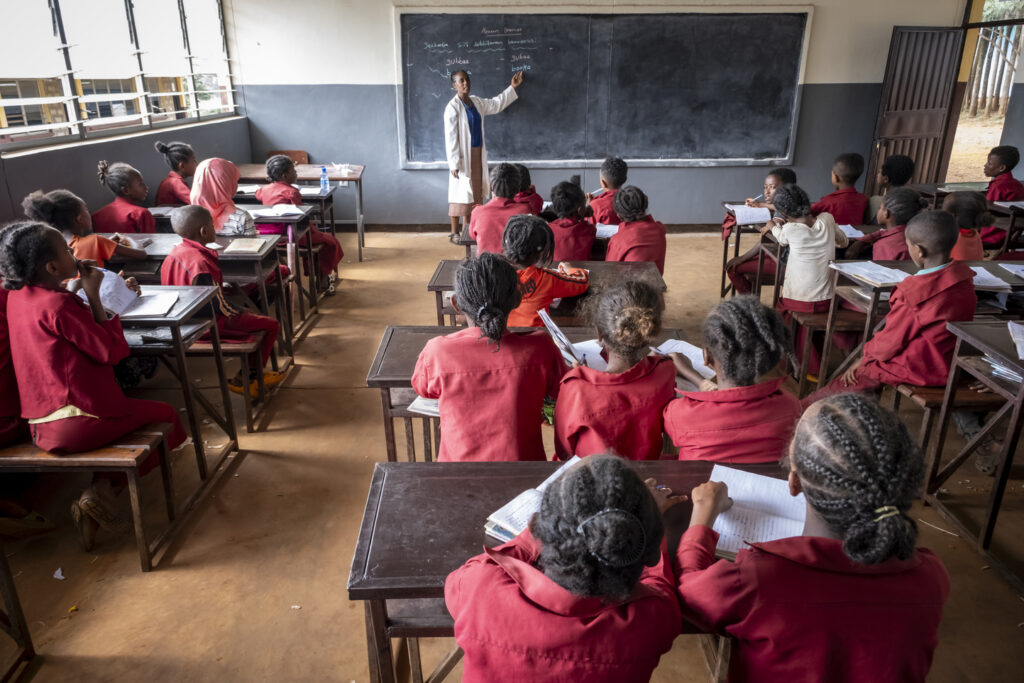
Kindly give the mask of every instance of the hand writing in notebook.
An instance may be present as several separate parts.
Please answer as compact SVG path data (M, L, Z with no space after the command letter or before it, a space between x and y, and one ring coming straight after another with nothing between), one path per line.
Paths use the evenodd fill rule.
M652 478L648 478L643 481L658 505L660 513L664 514L668 509L677 504L685 502L689 499L686 494L676 493L666 485L658 484L656 479Z
M729 497L727 485L721 482L713 482L709 481L699 485L692 490L691 497L693 504L693 510L689 526L704 525L710 528L714 526L715 521L720 514L730 509L734 501Z

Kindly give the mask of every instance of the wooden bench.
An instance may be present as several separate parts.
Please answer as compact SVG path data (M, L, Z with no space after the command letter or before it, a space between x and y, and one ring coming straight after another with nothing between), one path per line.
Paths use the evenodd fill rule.
M221 339L221 354L226 357L239 357L241 364L241 377L246 378L250 376L250 369L249 356L254 353L259 355L261 343L265 333L261 331L250 332L253 341L226 341ZM253 409L253 398L247 388L241 392L246 419L246 427L248 434L255 431L255 420L259 413L266 404L268 396L268 392L264 384L262 367L256 372L258 391L257 397L260 404L259 408ZM211 342L196 342L188 350L186 355L202 357L214 357L214 350ZM276 351L271 354L272 367L277 370L277 358Z
M918 437L918 443L923 450L927 450L935 420L942 405L945 393L945 387L923 387L905 384L896 385L892 398L892 409L898 412L900 396L906 397L923 410L924 414ZM984 411L991 411L1000 409L1005 403L1003 398L995 394L976 391L965 386L957 389L952 406L953 410ZM937 468L938 457L929 472L928 483L934 475L933 470Z
M807 394L808 374L810 358L810 352L813 345L813 335L817 332L825 332L827 328L829 313L808 313L788 311L791 317L791 326L793 338L795 344L801 327L806 330L806 336L800 360L800 364L796 371L796 379L798 383L798 397L802 398ZM841 308L837 313L834 325L834 332L853 332L862 333L865 323L865 314ZM819 387L823 385L821 373L819 368ZM828 366L823 357L820 364L823 368Z

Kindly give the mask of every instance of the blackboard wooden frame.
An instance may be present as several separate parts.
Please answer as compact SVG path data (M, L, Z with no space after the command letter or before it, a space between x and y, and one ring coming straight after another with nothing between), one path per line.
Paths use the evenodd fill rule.
M784 156L767 158L691 159L673 158L651 159L626 157L626 161L633 167L665 167L669 168L706 167L784 166L792 164L798 128L800 106L806 71L814 9L813 5L790 5L768 6L751 5L686 7L686 12L671 12L672 6L642 5L617 5L613 7L603 7L591 5L560 4L551 6L537 5L518 5L513 7L491 6L444 6L394 5L393 12L397 124L399 163L402 170L432 170L447 169L447 160L427 161L415 161L408 158L406 139L405 100L401 17L405 14L525 14L529 15L558 14L614 15L619 14L770 14L800 13L807 14L793 104L793 112L787 151ZM533 168L599 168L604 159L502 159L525 164Z

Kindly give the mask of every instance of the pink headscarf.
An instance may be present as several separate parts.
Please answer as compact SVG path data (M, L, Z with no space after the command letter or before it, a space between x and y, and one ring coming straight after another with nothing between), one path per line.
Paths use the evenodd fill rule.
M211 213L216 231L220 231L226 221L236 209L233 198L237 190L240 174L239 170L232 162L219 158L210 158L200 162L195 173L190 194L191 203L205 208Z

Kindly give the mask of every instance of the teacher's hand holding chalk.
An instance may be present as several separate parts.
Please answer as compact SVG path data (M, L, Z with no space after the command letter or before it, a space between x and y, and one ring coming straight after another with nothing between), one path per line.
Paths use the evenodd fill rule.
M519 71L514 74L511 81L511 86L514 88L518 88L523 81L523 72Z

